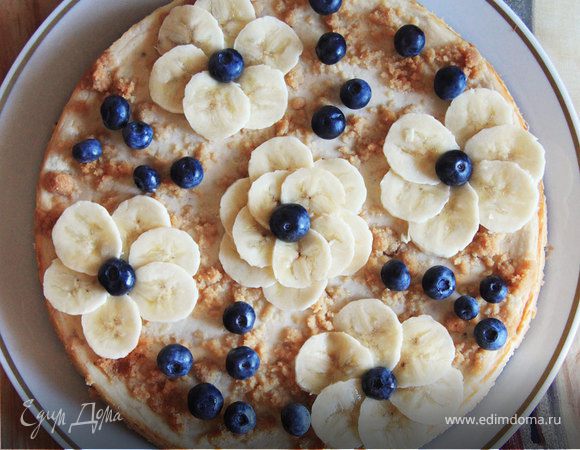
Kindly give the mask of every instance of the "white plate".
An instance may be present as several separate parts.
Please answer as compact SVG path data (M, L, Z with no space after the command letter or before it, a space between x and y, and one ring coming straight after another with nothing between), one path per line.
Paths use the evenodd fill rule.
M34 399L34 411L65 412L64 423L52 430L50 420L43 423L61 445L67 447L145 447L148 443L119 423L107 423L94 432L86 425L69 428L77 419L83 403L92 401L82 380L70 363L49 321L40 289L32 244L35 185L44 150L63 107L78 80L96 58L131 25L164 2L159 0L121 0L105 2L67 0L63 2L38 30L24 49L0 89L0 239L2 262L0 273L0 344L2 365L23 399ZM572 341L579 321L577 288L580 259L580 210L576 205L580 196L577 120L569 99L554 69L542 49L516 16L503 4L485 0L423 0L424 4L437 13L468 40L473 42L503 77L532 130L547 149L546 191L548 200L550 250L546 268L546 279L538 306L538 313L522 345L516 352L490 393L471 415L477 417L527 415L540 399L556 374ZM440 448L499 446L518 428L500 425L454 426L433 443ZM82 420L88 419L90 410L85 408Z

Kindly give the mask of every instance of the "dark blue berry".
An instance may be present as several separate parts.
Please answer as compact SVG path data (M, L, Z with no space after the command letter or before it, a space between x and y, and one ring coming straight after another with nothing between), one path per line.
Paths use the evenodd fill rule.
M122 133L124 141L130 148L140 150L149 146L153 139L153 128L144 122L140 121L129 122L123 129Z
M188 409L194 417L204 420L211 420L218 416L223 406L224 400L220 391L213 385L209 383L202 383L193 387L188 394Z
M458 66L449 66L439 70L436 74L434 82L434 89L436 94L443 100L451 100L457 97L466 89L467 83L467 78L463 71Z
M304 207L298 204L282 204L275 208L269 220L269 227L273 234L279 239L285 242L296 242L303 238L308 233L311 224L308 212Z
M311 126L315 134L322 138L327 140L334 139L343 133L346 127L346 118L340 109L334 106L326 105L315 112L312 118Z
M244 60L241 54L237 51L231 48L218 51L212 54L209 60L208 69L211 76L218 82L226 83L234 81L240 78L244 69Z
M480 321L475 327L474 334L476 341L480 347L486 350L497 350L504 346L507 339L507 330L504 324L500 320L493 318L488 318Z
M340 9L342 4L342 0L310 0L310 4L312 8L317 14L326 16L335 13Z
M252 377L257 371L260 365L260 359L257 353L252 349L246 346L243 346L230 350L226 358L226 371L235 379L243 380Z
M361 79L352 79L343 84L340 93L341 100L345 106L351 109L361 109L368 105L372 96L372 91L370 85L365 81Z
M150 193L155 192L160 184L161 180L159 173L153 168L147 165L143 165L136 167L133 173L134 182L138 188L144 192Z
M413 57L419 55L425 46L425 33L418 27L412 24L408 24L401 27L396 33L394 39L395 50L402 56L407 57Z
M113 296L121 296L130 292L133 288L136 281L135 272L132 266L127 262L118 258L111 258L102 264L98 272L98 282L104 287L107 292Z
M404 291L409 288L411 281L411 276L409 271L404 262L396 259L391 259L382 266L381 273L381 278L385 286L389 289L395 291Z
M316 47L316 54L321 62L327 65L332 65L338 63L346 54L347 46L345 38L341 34L333 32L329 32L322 35L319 40Z
M166 376L172 379L184 376L188 374L193 364L193 357L189 349L182 345L178 344L171 344L166 346L158 353L157 360L157 366Z
M448 268L444 266L438 265L432 267L426 271L422 279L422 286L426 295L436 300L441 300L449 297L454 292L456 284L454 273Z
M244 402L238 401L229 405L224 412L224 423L227 429L233 433L240 434L245 434L253 430L256 425L256 414L252 406Z
M311 421L311 416L309 410L303 404L297 403L290 403L284 407L281 413L281 419L284 429L291 435L299 437L307 433L310 427Z
M504 300L507 296L508 292L508 288L506 282L500 277L495 275L491 275L483 279L480 283L480 294L483 299L487 302L492 303L498 303Z
M202 182L204 175L203 167L197 159L190 157L184 157L174 162L171 167L170 172L171 179L180 187L186 189L194 188Z
M464 320L471 320L476 317L479 313L479 305L475 298L470 296L464 295L455 300L454 305L454 311L456 315L460 318Z
M462 151L458 150L452 150L444 153L438 158L435 166L436 174L443 183L450 186L461 186L468 182L472 174L472 162L468 155Z
M123 128L128 124L130 117L130 106L126 99L118 95L111 95L106 97L101 106L100 111L103 122L106 128L113 130L118 130Z
M74 145L72 149L72 154L74 159L80 163L88 163L94 161L98 159L102 156L102 145L97 139L91 138L80 142Z
M247 303L241 301L237 301L225 309L223 316L223 323L226 329L231 332L237 334L245 334L253 328L255 322L256 316L255 312L252 306Z
M362 377L362 388L364 393L369 397L378 400L388 400L397 387L397 382L393 373L385 367L376 367L367 371Z

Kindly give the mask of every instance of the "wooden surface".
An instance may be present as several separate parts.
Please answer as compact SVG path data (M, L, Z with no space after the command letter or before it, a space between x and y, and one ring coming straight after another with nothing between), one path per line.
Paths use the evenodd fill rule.
M504 447L509 448L580 448L580 376L580 342L577 338L558 376L546 395L533 413L539 417L560 416L563 424L553 427L538 427L531 425L524 425ZM551 0L535 0L533 6L534 12L543 12L539 17L527 18L526 22L536 30L537 35L558 68L562 69L561 75L571 91L577 108L580 107L580 81L568 58L575 58L576 65L580 60L577 55L580 30L575 25L580 14L580 0L563 0L556 8ZM12 63L28 39L51 11L59 4L61 0L0 0L0 82L3 80ZM24 427L21 423L21 416L24 410L21 399L0 367L0 422L1 448L58 448L48 433L41 428L33 440L30 436L34 427ZM562 29L555 30L551 24L561 24L567 21L571 23L574 36L564 33L569 39L561 39ZM513 0L518 12L524 9L520 3L532 0ZM30 413L24 415L25 422L32 423L34 419ZM568 46L575 44L574 54L570 55ZM541 20L548 16L550 20ZM564 1L569 3L563 6Z

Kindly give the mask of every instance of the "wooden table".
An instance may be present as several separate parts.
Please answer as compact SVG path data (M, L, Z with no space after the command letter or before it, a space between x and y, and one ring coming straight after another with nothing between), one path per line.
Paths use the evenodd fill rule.
M554 416L562 416L562 425L553 427L545 427L523 426L508 442L504 448L528 448L532 447L557 448L576 448L580 447L580 381L580 345L578 337L558 376L546 395L533 413L542 417ZM508 0L530 28L535 29L536 33L557 66L562 69L561 74L568 85L576 105L580 108L580 84L575 67L570 65L565 42L580 42L580 30L574 27L574 17L580 17L580 0L559 0L556 6L552 0ZM23 46L36 29L61 0L0 0L0 83L4 77ZM16 392L2 369L0 367L0 418L1 448L59 448L48 433L41 428L34 440L30 438L30 428L25 428L20 422L23 411L22 401ZM565 32L561 29L555 30L547 24L558 23L560 28L565 22L572 23L572 28ZM542 16L551 19L545 22L533 15L541 11ZM24 416L27 422L33 422L34 418L29 413ZM569 33L576 33L572 37Z

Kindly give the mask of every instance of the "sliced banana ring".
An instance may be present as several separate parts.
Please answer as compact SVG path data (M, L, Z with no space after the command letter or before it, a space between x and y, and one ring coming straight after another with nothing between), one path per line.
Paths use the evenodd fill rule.
M353 257L351 262L344 270L341 275L348 276L353 275L366 265L372 250L373 236L366 221L359 216L346 210L342 210L340 217L350 228L353 234L356 245Z
M95 277L71 270L64 265L59 259L54 259L43 275L43 289L45 297L55 309L64 313L72 315L76 315L89 313L95 310L105 303L108 297L107 293L99 283Z
M392 309L377 299L364 299L351 302L344 306L335 317L333 322L336 329L347 333L355 338L373 352L375 366L383 366L392 370L397 364L400 358L403 339L403 330L397 316Z
M341 219L338 214L320 216L311 223L311 229L317 231L329 244L332 262L328 274L328 278L333 278L342 274L346 268L350 265L354 257L355 249L355 242L354 235L351 229L345 221Z
M110 297L101 307L90 313L82 315L81 322L84 336L88 344L97 355L104 358L117 359L127 356L138 344L142 326L138 305L128 296L121 297Z
M402 116L390 128L384 143L383 151L392 170L409 182L434 185L441 183L435 171L435 165L439 156L447 151L459 148L452 133L433 117L427 114L408 113Z
M225 272L236 282L244 287L253 288L266 288L275 284L274 274L271 267L260 268L252 266L242 259L238 253L232 238L226 234L221 241L219 255L219 259Z
M316 282L307 287L299 289L286 287L277 282L271 285L263 288L263 293L266 300L279 309L286 311L303 311L315 304L320 299L326 288L327 284L327 280Z
M337 382L357 378L373 366L373 357L370 351L358 341L346 333L340 332L326 332L311 337L303 344L295 360L296 381L301 388L310 393L317 394L326 387Z
M467 247L472 241L479 228L480 218L480 210L478 206L478 195L470 185L466 185L452 189L449 200L439 214L423 223L409 223L409 234L414 243L419 246L422 250L438 256L448 258Z
M293 171L300 168L308 168L313 166L313 160L311 150L295 137L285 136L283 137L275 137L263 143L252 152L248 166L249 176L252 181L266 173L278 170L288 170Z
M342 184L345 190L346 200L345 208L355 213L359 213L362 209L367 197L367 191L363 177L357 168L344 159L338 158L331 159L323 159L316 161L314 166L326 170L336 176Z
M287 171L279 170L277 171L265 173L252 183L251 187L248 193L248 207L252 215L256 221L265 228L269 230L269 221L273 211L276 207L280 205L281 187L289 172Z
M108 258L120 256L122 247L122 238L124 230L117 226L105 208L99 204L87 201L79 201L65 209L54 226L52 232L52 239L56 254L63 264L70 269L90 275L96 275L102 263Z
M311 229L306 236L297 242L289 243L280 240L276 240L273 251L272 261L272 265L276 279L279 283L286 287L293 288L306 288L310 286L315 282L327 279L332 262L332 257L330 247L327 241L317 232Z
M453 341L446 328L428 315L422 315L408 319L402 324L403 332L403 342L400 360L395 369L395 376L397 380L398 388L422 386L433 383L438 380L450 368L455 355L455 347Z
M254 65L265 64L286 74L296 66L303 51L303 45L300 39L293 29L284 22L274 17L267 16L252 21L241 30L234 43L234 49L241 53L247 65Z
M248 204L248 193L251 186L251 182L249 178L246 178L238 180L231 185L228 188L220 200L220 218L223 226L227 234L231 236L234 223L237 216L243 207Z
M274 246L276 240L270 231L262 227L253 217L250 212L247 206L240 211L235 221L232 232L233 239L240 257L251 265L255 267L261 268L272 265L272 258Z
M481 161L475 165L474 172L470 182L479 197L479 211L481 224L489 230L493 232L511 233L517 231L529 222L537 208L539 200L539 191L534 181L529 174L515 163L503 161Z
M229 48L236 37L245 25L256 18L255 11L253 6L250 0L197 0L196 5L210 12L212 16L216 18L225 34L226 43Z

